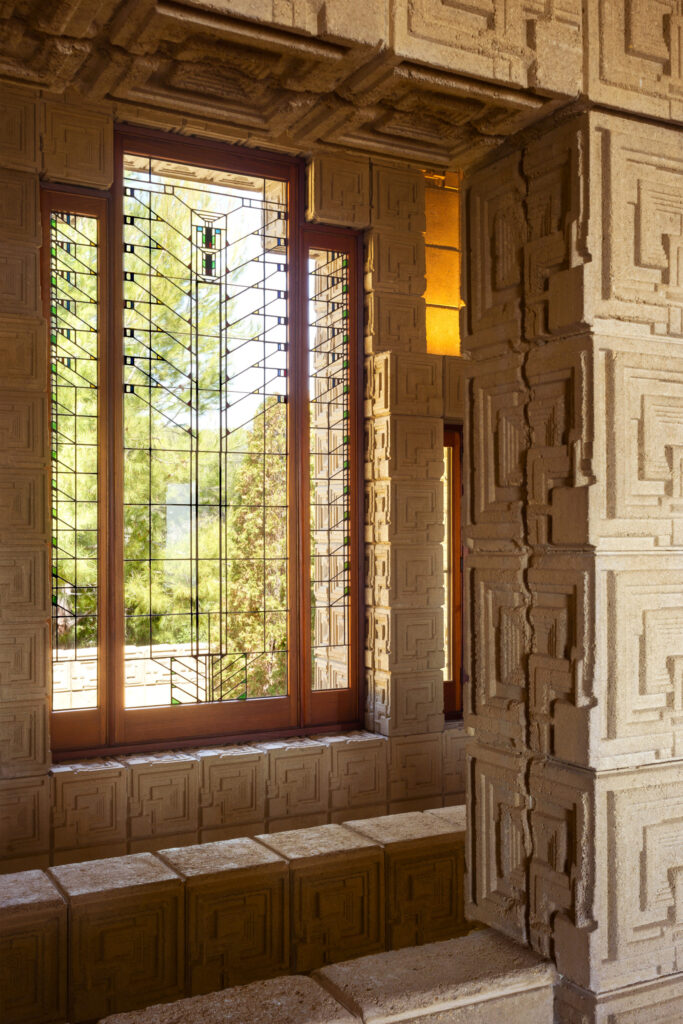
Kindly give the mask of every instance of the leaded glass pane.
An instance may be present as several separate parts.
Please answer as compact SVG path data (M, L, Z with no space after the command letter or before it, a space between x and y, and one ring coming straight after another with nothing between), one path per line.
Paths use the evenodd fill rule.
M288 546L287 468L288 269L286 187L280 182L129 155L124 159L124 571L126 707L236 700L287 693Z
M341 689L349 687L349 656L351 548L350 524L350 359L349 260L347 254L316 248L309 253L309 299L308 303L311 509L310 524L311 552L311 608L312 686L314 690Z
M54 710L94 708L97 704L98 629L98 219L54 210L50 216L50 344L52 499L52 668Z

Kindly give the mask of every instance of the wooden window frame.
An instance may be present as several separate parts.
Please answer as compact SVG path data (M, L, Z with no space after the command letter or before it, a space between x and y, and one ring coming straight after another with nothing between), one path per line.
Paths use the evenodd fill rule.
M464 675L463 652L463 583L461 526L462 512L462 471L463 433L461 425L444 424L444 447L452 450L451 466L452 470L451 489L449 505L450 513L446 527L450 534L450 545L452 564L450 583L449 621L450 662L453 670L451 679L444 680L444 712L446 721L461 720L463 717L463 683Z
M304 220L304 165L295 158L124 126L115 132L115 179L110 193L53 185L42 189L44 310L49 320L49 237L51 209L97 217L100 223L99 290L99 518L98 708L51 712L51 739L55 761L98 755L184 747L353 728L362 723L363 637L363 497L362 439L363 354L359 336L362 319L362 235L349 229L307 224ZM288 458L289 560L288 696L152 708L124 708L123 635L123 303L122 216L124 152L281 180L287 185L289 286L288 309L290 332L288 427L290 441ZM349 315L352 345L349 372L351 495L351 610L348 690L312 690L311 685L309 550L309 456L308 439L307 252L313 248L328 248L348 255L351 296Z

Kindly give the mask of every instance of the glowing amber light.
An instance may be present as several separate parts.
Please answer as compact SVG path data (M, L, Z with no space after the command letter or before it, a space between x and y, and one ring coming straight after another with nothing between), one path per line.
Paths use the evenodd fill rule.
M443 176L432 175L427 177L425 199L426 226L425 239L426 273L426 289L425 293L427 352L438 355L460 355L460 340L459 311L462 305L460 278L460 203L459 176L450 174Z

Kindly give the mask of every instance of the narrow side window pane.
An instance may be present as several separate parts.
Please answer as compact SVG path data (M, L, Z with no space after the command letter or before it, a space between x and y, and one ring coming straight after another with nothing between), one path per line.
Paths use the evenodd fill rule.
M127 154L124 161L124 544L125 697L126 707L162 706L280 696L287 693L288 624L287 389L288 362L286 188L281 182Z
M50 295L52 515L52 651L53 710L63 710L97 707L98 658L98 218L53 210L50 216Z
M312 689L317 690L344 689L349 687L350 599L351 576L350 355L349 260L347 254L323 249L310 249L308 263L309 294L308 309L310 432L310 503Z

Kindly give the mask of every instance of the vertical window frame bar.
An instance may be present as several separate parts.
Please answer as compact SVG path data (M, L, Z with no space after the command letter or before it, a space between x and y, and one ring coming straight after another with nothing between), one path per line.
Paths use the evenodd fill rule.
M109 538L109 525L106 511L111 503L107 466L109 428L104 391L107 374L105 363L110 335L109 264L109 243L110 201L108 193L55 185L41 190L41 212L43 228L43 245L41 251L41 268L43 280L43 309L48 328L48 347L51 323L50 296L51 213L61 212L94 218L98 223L98 414L98 516L98 655L97 704L95 708L58 711L51 710L50 721L51 746L55 749L84 746L97 748L107 743L107 720L106 689L109 634L106 626L110 608L109 602L107 554ZM49 498L52 509L52 474L50 470ZM51 373L49 379L49 403L51 423ZM52 572L52 544L50 544L50 580ZM52 682L49 696L52 708Z
M461 425L444 424L444 448L450 448L452 453L451 463L452 475L449 498L449 513L446 529L450 534L451 567L449 605L450 612L449 633L449 658L452 669L452 679L444 679L444 699L445 717L447 721L457 721L463 719L463 586L461 526L462 514L462 477L463 433Z

